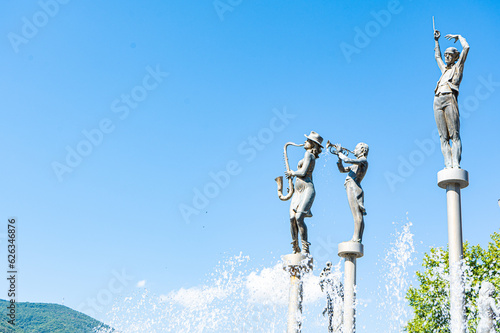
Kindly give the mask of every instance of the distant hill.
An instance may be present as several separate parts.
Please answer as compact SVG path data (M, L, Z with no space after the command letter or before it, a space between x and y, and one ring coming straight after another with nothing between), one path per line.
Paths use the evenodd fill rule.
M44 303L32 303L26 302L16 303L16 327L9 324L6 315L9 302L4 300L0 300L0 333L95 333L99 327L108 332L115 332L106 325L84 314L61 305Z

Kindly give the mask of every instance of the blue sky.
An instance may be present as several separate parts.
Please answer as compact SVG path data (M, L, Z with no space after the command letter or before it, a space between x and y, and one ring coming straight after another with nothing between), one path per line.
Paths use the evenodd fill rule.
M19 221L19 301L62 303L75 308L107 286L114 273L125 271L132 277L128 288L145 279L148 288L158 294L200 285L222 259L241 252L250 257L255 268L271 266L291 250L287 206L277 198L274 178L284 173L282 150L287 141L302 143L304 134L314 131L351 149L360 141L370 144L369 170L363 183L367 212L364 242L366 255L359 262L359 288L367 294L381 285L371 276L380 274L377 264L390 243L395 223L404 224L408 213L419 259L430 246L447 246L445 192L436 186L436 174L443 166L432 109L433 90L440 74L434 59L432 17L443 36L449 33L463 35L471 46L458 99L461 105L462 167L470 172L470 186L463 191L462 202L464 239L485 246L491 233L498 231L500 179L496 173L500 94L500 72L497 65L500 5L497 1L468 2L402 1L298 1L222 1L230 10L218 12L212 1L90 1L41 1L5 2L0 5L0 86L2 90L1 153L3 220L15 215ZM352 235L352 221L343 186L344 176L337 172L334 156L324 154L318 159L314 176L317 195L308 224L312 253L322 253L315 268L318 272L327 260L337 261L336 245ZM291 146L289 157L293 167L301 157L302 150ZM206 191L213 197L194 205L197 191ZM217 186L212 176L229 170L230 174ZM187 205L197 214L181 214ZM441 38L442 49L454 44ZM87 156L67 157L78 150ZM357 51L346 55L346 45ZM327 241L334 246L318 248ZM67 165L61 172L53 166ZM93 137L92 144L83 132Z

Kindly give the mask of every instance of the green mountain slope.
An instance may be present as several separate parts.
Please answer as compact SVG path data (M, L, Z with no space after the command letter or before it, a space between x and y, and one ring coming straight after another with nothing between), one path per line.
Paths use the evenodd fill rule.
M102 327L109 330L109 327L104 325L100 322L84 314L61 305L56 304L36 303L16 303L16 325L14 326L8 323L7 310L8 302L0 299L0 333L91 333L96 332L96 328Z

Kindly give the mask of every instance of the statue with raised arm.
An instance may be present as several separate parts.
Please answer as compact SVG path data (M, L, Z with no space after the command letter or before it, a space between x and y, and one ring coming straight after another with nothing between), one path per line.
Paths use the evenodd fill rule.
M328 140L327 148L330 148L330 152L338 156L338 160L337 164L338 168L341 173L347 173L346 179L344 184L346 191L350 208L354 219L354 233L351 241L361 243L365 226L364 221L364 215L366 215L366 210L364 206L364 192L361 186L361 182L365 176L368 166L367 156L369 151L369 146L365 143L358 143L354 151L352 153L356 157L352 159L347 157L347 155L350 151L340 146L340 144L332 145ZM344 166L343 162L351 165L349 166Z
M315 196L315 190L312 176L315 165L315 161L319 156L322 151L323 146L321 144L323 139L318 133L311 131L310 135L305 135L307 141L302 145L298 145L290 142L285 145L284 151L286 167L285 175L289 182L289 192L285 197L282 193L283 180L282 177L275 178L278 184L278 194L280 199L284 201L291 198L290 213L290 218L293 254L300 253L309 254L309 247L307 227L304 221L305 218L312 217L311 209ZM290 170L286 151L287 145L303 146L305 150L304 158L300 160L296 171ZM299 233L302 245L302 251L299 245ZM292 182L293 177L296 177L295 186Z
M500 316L500 313L496 305L494 298L492 297L495 290L494 286L491 282L483 281L479 292L478 309L480 320L477 328L476 333L495 333L494 322L494 318Z
M434 107L434 114L440 138L442 154L444 155L445 168L460 168L462 146L460 136L460 129L459 112L457 100L459 92L459 86L462 80L464 65L469 50L469 46L466 40L460 35L449 34L444 37L449 40L460 41L463 49L461 53L454 47L447 48L444 54L445 63L441 57L441 53L439 44L440 32L434 29L435 49L435 57L439 68L442 74L435 88Z

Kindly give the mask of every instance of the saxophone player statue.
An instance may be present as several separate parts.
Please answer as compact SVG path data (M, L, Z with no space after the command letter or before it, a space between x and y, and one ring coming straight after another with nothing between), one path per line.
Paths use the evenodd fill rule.
M307 226L303 220L307 217L312 217L311 209L315 196L315 190L312 176L315 165L315 161L319 156L322 151L322 143L323 139L318 133L311 131L310 135L305 135L306 139L305 143L301 145L294 144L290 142L285 145L284 151L284 155L286 166L285 176L289 181L289 193L283 197L282 190L283 181L282 177L275 178L278 184L278 194L281 200L288 200L291 196L290 214L290 218L293 253L309 254L309 247ZM300 160L296 171L290 170L287 155L286 149L288 145L303 146L305 150L304 158ZM302 251L299 245L299 233L302 245ZM294 186L292 182L293 177L297 178Z

